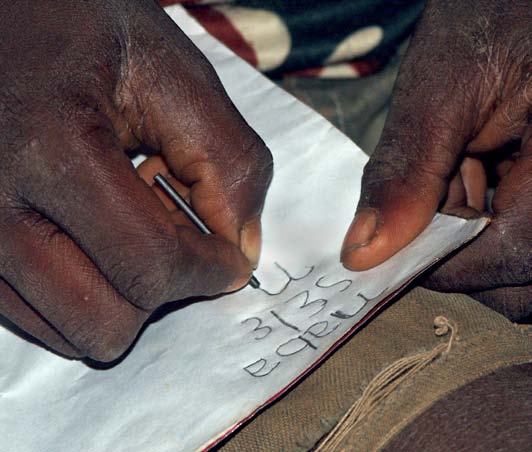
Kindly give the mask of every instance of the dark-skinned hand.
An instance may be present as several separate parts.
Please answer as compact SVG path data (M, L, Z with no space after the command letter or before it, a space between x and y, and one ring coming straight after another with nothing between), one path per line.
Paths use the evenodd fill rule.
M342 252L342 261L349 269L362 270L377 265L411 242L429 223L437 210L462 216L477 215L485 210L487 175L493 173L497 176L491 208L492 222L482 235L440 266L425 283L437 290L466 292L514 320L529 321L532 314L532 4L529 0L481 0L477 1L441 0L429 2L419 23L403 62L396 85L389 114L380 143L364 171L361 197L355 218L346 236Z
M260 254L260 214L273 167L270 152L234 108L209 63L153 0L45 0L0 0L2 23L0 35L0 207L0 316L15 329L20 329L63 355L113 361L127 349L152 311L166 302L234 290L245 285ZM188 199L215 234L205 237L178 212L170 212L151 185L154 172L162 171ZM157 155L140 170L147 184L134 169L125 151L141 146Z

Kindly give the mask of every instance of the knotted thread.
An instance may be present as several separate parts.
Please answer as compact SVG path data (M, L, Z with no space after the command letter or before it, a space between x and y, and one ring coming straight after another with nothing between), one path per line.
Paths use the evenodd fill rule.
M333 429L328 433L317 447L314 452L331 452L345 449L338 449L351 430L355 428L360 421L373 412L384 399L388 396L405 380L418 372L429 364L435 359L450 352L453 343L457 338L457 326L443 316L438 316L434 319L435 335L443 336L450 332L449 340L445 343L441 343L431 350L397 360L374 377L360 397L348 410Z

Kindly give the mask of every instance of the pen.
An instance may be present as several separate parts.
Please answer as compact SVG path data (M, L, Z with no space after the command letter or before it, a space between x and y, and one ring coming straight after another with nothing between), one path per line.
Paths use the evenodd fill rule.
M187 202L159 172L154 177L155 181L171 199L187 216L198 229L205 234L213 234L210 230ZM253 275L252 275L248 284L254 288L260 288L260 281Z

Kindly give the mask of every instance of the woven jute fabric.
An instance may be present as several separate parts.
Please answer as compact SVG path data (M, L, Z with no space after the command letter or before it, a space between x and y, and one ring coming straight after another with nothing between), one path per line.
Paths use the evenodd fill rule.
M457 336L449 352L441 355L406 379L369 414L357 422L337 450L358 451L370 451L385 448L398 434L435 403L467 384L498 369L513 365L532 362L532 333L530 329L518 327L499 314L466 296L458 294L443 294L417 288L402 297L377 316L317 369L280 400L260 414L219 449L225 452L241 451L266 452L291 452L312 450L334 427L379 373L399 360L434 349L449 339L434 334L434 318L443 316L456 326Z

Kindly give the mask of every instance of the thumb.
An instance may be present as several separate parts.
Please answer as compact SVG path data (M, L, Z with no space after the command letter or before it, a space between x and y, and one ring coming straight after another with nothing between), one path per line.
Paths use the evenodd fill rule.
M415 159L403 154L403 148L398 146L393 148L380 148L379 153L387 155L377 156L370 161L364 171L361 198L353 221L349 228L343 243L341 258L344 265L351 270L362 271L373 267L383 262L408 244L425 229L432 219L447 189L447 180L455 165L452 154L448 156L448 164L443 167L431 163L427 155L424 160Z
M478 117L478 105L469 97L464 95L465 89L472 81L456 76L465 69L461 61L458 66L452 57L457 54L457 43L439 47L425 38L434 25L431 18L424 17L421 22L403 62L395 87L389 113L381 140L364 170L361 195L355 217L346 235L342 249L341 260L348 269L360 271L374 267L389 258L413 240L430 222L447 192L450 180L458 166L461 153Z
M137 36L138 46L129 50L130 67L142 66L144 70L126 74L124 88L120 95L130 128L136 132L138 140L161 155L167 168L166 176L171 173L187 191L190 204L214 234L221 236L238 247L254 267L259 260L261 241L261 215L266 194L272 175L272 157L265 144L245 121L229 98L212 66L180 29L159 8L148 12L155 17L150 21L146 19L145 27L140 26L130 32ZM146 35L159 38L145 42Z

